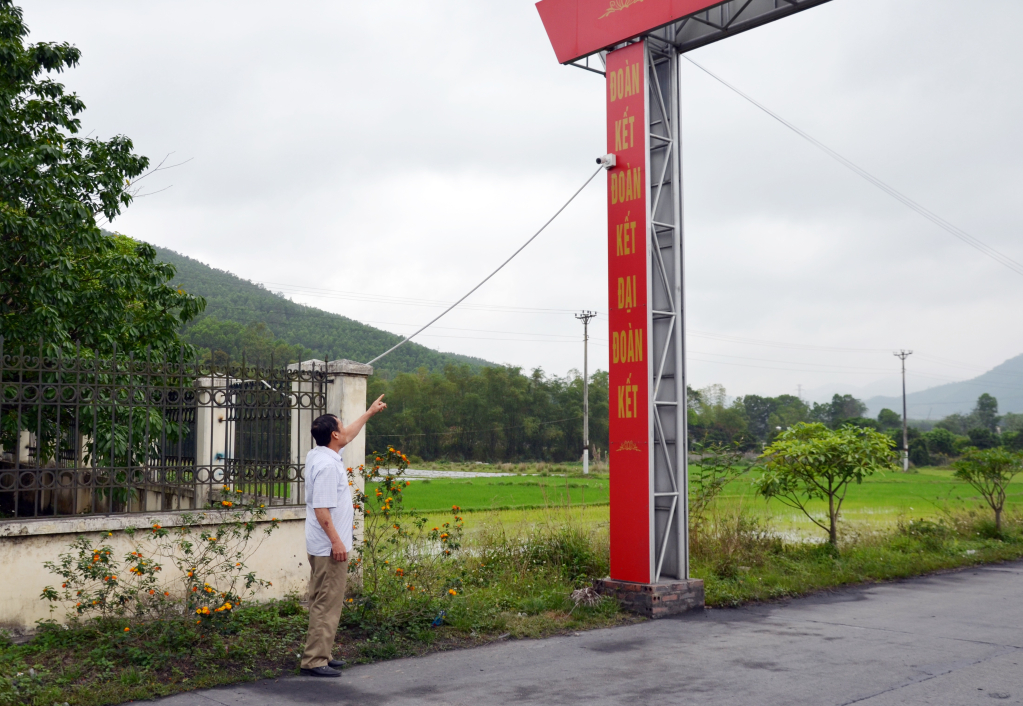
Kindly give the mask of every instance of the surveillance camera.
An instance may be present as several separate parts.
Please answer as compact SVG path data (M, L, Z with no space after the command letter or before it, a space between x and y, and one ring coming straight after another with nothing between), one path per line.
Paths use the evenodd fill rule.
M597 164L602 165L606 170L610 170L612 168L616 166L616 154L607 154L603 156L596 159Z

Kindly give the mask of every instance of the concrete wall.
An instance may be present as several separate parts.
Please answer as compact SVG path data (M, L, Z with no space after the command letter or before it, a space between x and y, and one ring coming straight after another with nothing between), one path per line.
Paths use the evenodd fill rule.
M78 536L85 535L96 545L105 544L112 547L114 555L119 558L132 551L132 545L123 531L126 526L147 527L155 522L169 528L180 524L180 512L121 515L83 515L72 517L0 521L0 628L20 634L33 629L37 620L49 618L64 619L63 608L51 614L49 602L39 598L46 585L59 586L59 578L42 567L45 561L55 561ZM304 529L306 508L301 506L271 508L270 513L280 519L280 527L268 537L261 532L254 533L249 548L252 554L245 564L259 577L272 582L273 587L259 590L255 599L281 598L292 592L304 594L308 580L308 563L305 551ZM304 369L315 366L328 372L326 410L339 416L343 424L349 424L366 410L367 375L372 374L372 367L350 361L307 361L301 364ZM357 467L365 457L365 430L343 450L346 466ZM296 439L295 453L303 459L312 441ZM180 576L176 576L165 566L167 585L180 587ZM299 502L304 502L304 488L296 488ZM361 520L357 518L356 541L361 537ZM308 433L307 421L302 428ZM356 479L361 489L363 480Z
M151 514L44 519L0 523L0 628L19 634L32 630L37 620L49 618L65 619L63 607L51 615L49 602L39 598L46 585L59 586L60 578L44 568L43 561L55 561L79 535L88 537L95 546L105 544L112 547L114 556L119 559L134 549L123 529L128 526L146 527L155 522L169 528L180 524L180 513L155 513ZM260 530L254 533L248 549L252 556L245 563L258 577L273 582L273 587L259 590L255 599L281 598L292 592L304 593L309 578L304 536L305 507L274 508L271 513L281 521L279 528L267 536ZM166 591L179 592L181 576L164 564Z

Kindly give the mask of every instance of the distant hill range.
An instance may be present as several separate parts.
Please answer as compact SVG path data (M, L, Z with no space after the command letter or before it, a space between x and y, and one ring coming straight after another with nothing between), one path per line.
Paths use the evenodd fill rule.
M982 393L988 393L997 398L1000 412L1023 413L1023 354L1006 361L980 376L966 381L946 384L907 395L907 415L909 419L926 420L939 420L953 413L968 413L973 409L977 399ZM875 417L882 408L889 408L901 414L902 398L898 397L877 396L864 401L868 407L868 414Z
M189 330L201 330L203 320L213 318L221 322L234 322L243 326L264 323L276 339L292 346L302 346L314 358L348 359L364 363L401 341L401 336L363 324L347 317L297 303L262 286L170 250L157 247L158 259L176 267L177 274L172 283L186 291L207 298L207 307L202 316L183 330L187 340ZM375 367L378 371L395 372L411 372L424 367L430 370L441 370L449 364L467 364L474 368L492 366L491 362L468 356L441 352L410 342L380 361Z

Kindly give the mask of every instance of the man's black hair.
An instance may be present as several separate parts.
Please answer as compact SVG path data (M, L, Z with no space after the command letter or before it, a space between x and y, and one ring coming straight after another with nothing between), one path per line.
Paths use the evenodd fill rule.
M318 417L312 422L311 429L311 433L315 441L318 446L327 446L330 442L333 431L339 431L339 420L334 414L325 414Z

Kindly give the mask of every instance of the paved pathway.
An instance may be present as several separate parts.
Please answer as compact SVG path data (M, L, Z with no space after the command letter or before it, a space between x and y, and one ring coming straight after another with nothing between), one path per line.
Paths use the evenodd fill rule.
M1023 703L1023 562L1019 562L892 584L844 590L833 594L738 610L709 610L701 614L549 639L505 642L474 650L451 652L350 668L341 679L323 680L296 677L175 696L162 700L161 706L375 705L606 704L637 706L659 704L821 706L859 703L865 706Z

